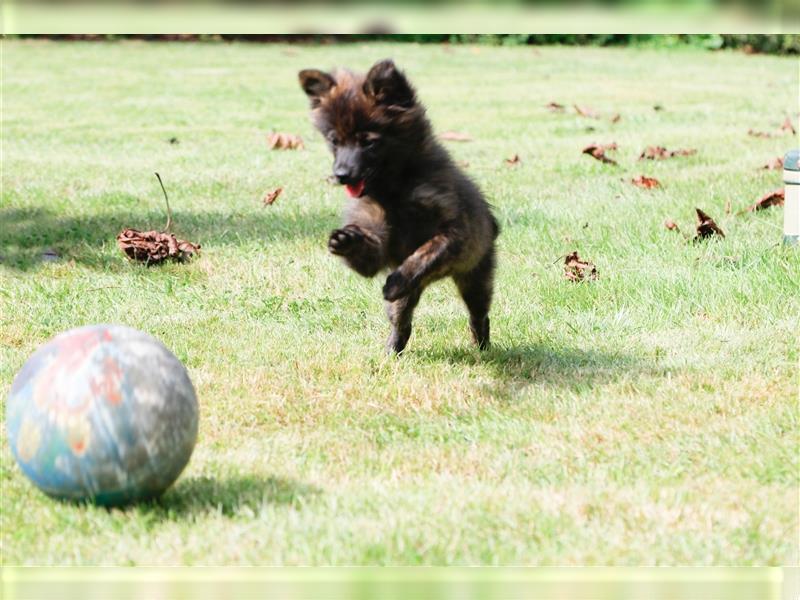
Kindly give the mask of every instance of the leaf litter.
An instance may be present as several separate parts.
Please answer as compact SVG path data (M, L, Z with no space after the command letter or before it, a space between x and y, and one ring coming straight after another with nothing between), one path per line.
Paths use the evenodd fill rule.
M568 280L574 282L578 282L586 280L594 280L598 278L596 267L593 263L583 260L579 257L578 252L575 251L565 257L564 264L564 277Z
M177 238L177 237L169 231L172 223L172 217L167 194L160 176L157 172L156 174L164 195L167 211L167 221L163 231L142 231L132 228L124 228L117 236L117 243L119 247L130 259L143 262L149 265L156 264L169 260L184 262L200 252L201 245Z

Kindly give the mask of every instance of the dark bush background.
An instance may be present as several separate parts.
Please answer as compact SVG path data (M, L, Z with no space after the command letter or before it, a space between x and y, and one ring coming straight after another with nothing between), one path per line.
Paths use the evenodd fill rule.
M746 53L800 54L800 34L674 34L663 35L647 34L391 34L387 32L366 32L362 34L346 35L236 35L193 35L189 34L173 35L59 35L41 36L53 39L80 40L112 40L130 38L158 41L205 41L210 42L243 41L263 43L277 42L322 44L373 41L404 41L416 43L442 43L457 44L462 43L496 45L543 45L547 44L611 46L635 45L649 47L667 47L690 46L712 50L727 49L740 49Z

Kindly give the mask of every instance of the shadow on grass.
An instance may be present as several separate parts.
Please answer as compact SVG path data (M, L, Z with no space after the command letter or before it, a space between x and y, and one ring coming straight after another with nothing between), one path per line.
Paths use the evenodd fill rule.
M322 493L319 488L289 479L271 476L239 475L224 478L204 477L191 477L180 480L159 499L139 505L137 510L146 513L161 520L177 520L191 518L196 515L213 512L229 517L241 513L251 516L258 513L267 504L300 506L305 499L314 497Z
M645 364L640 359L621 353L609 353L598 350L552 346L543 343L508 347L494 345L488 350L481 352L474 348L459 348L415 351L421 358L450 365L483 366L488 369L497 383L496 393L503 397L512 397L515 391L529 384L541 383L578 390L617 380L625 376L646 374L652 370L652 365Z
M0 265L25 271L44 263L43 254L52 249L63 259L94 268L111 269L126 263L125 257L116 247L116 236L125 226L143 230L163 228L165 220L163 212L151 211L122 210L89 216L64 216L43 208L12 208L0 210ZM178 236L200 244L205 248L258 241L269 242L318 237L323 248L327 232L339 223L334 210L329 214L294 214L264 209L263 213L232 213L227 211L173 212L173 231Z

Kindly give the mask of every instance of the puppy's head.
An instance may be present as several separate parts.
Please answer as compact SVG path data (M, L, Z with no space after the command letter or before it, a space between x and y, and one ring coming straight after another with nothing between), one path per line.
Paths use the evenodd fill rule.
M383 171L395 167L413 153L428 133L428 126L424 116L424 110L417 101L415 92L404 75L390 59L375 64L366 75L358 75L344 70L328 73L317 70L304 70L299 73L300 84L310 100L313 121L328 143L334 156L333 173L339 183L344 184L349 195L355 198L367 193L371 181Z

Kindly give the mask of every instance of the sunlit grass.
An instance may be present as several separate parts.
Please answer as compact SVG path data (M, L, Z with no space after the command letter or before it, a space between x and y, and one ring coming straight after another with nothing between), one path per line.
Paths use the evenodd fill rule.
M7 41L3 43L3 186L0 214L0 396L33 348L64 329L89 323L118 321L160 337L189 368L201 402L200 438L189 468L159 504L112 511L54 503L35 490L15 466L3 432L2 461L2 557L9 564L779 564L797 561L799 252L781 247L781 209L743 216L727 215L781 185L779 173L758 168L798 142L790 137L748 138L747 129L774 130L797 105L798 73L795 59L685 50L452 47L404 45L288 46L235 44L60 43ZM331 162L310 124L295 74L300 68L346 65L361 69L388 55L406 68L438 129L468 132L475 141L449 145L489 196L502 226L491 351L481 355L470 346L465 312L449 282L431 287L422 299L408 351L399 361L382 355L387 330L380 292L383 279L361 280L326 253L326 234L337 225L344 193L326 182ZM148 268L129 263L113 241L121 227L159 228L165 220L156 170L169 190L177 233L203 245L201 258L189 264ZM662 226L668 216L690 235L697 205L713 216L728 236L695 245ZM597 265L599 280L578 286L563 279L560 258L574 250ZM635 160L646 145L697 148L697 155L654 163ZM265 136L272 130L298 133L306 140L305 151L268 151ZM580 153L593 141L619 143L616 169ZM639 173L659 178L664 188L645 192L628 183ZM279 185L285 190L273 207L262 207L261 196ZM571 105L589 106L604 116L596 120L577 117ZM552 100L568 106L562 115L544 108ZM41 261L48 248L62 256L56 263ZM516 152L523 160L516 168L502 162Z

